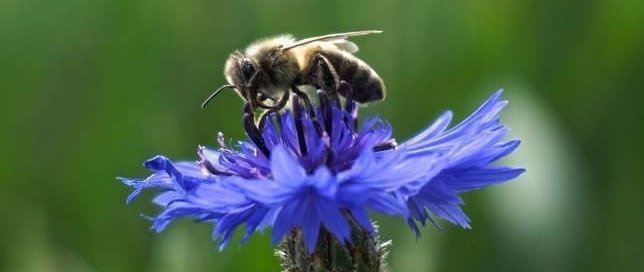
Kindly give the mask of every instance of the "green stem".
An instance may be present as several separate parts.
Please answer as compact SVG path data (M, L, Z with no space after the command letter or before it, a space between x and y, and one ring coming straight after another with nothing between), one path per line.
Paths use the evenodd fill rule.
M387 253L386 247L389 243L380 244L378 235L373 235L359 227L354 220L350 220L352 227L351 237L353 243L343 245L339 243L332 234L322 228L315 249L312 254L308 254L301 232L298 230L293 231L282 240L280 247L276 254L280 258L284 272L380 272L385 271L385 260Z

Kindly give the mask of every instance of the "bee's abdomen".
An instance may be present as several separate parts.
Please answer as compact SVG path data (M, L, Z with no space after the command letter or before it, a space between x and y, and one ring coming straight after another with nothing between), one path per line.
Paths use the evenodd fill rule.
M323 54L332 63L340 80L343 80L350 84L352 88L352 98L359 103L364 103L382 100L385 96L385 89L383 81L373 69L364 62L351 54L343 52L328 51Z

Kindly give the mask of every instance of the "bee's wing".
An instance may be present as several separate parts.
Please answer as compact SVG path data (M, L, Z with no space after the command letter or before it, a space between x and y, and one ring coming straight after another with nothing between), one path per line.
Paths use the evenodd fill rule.
M368 30L366 31L360 31L341 33L331 34L315 37L304 39L293 43L284 47L283 50L287 50L296 47L304 45L312 42L321 41L341 41L348 42L345 40L352 36L356 36L372 34L380 33L383 31L377 30ZM353 46L350 45L346 48L357 51L357 46L350 42L347 43L353 44ZM339 45L338 47L342 49Z
M335 45L335 46L341 50L345 51L349 53L354 53L358 51L359 50L358 46L354 43L350 41L346 40L334 40L329 42Z

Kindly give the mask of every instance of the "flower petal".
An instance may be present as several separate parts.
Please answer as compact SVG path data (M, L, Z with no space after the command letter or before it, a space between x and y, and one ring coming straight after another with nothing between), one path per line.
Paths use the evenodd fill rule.
M300 185L296 182L300 182L307 176L303 167L288 153L287 149L282 146L276 146L271 152L271 172L275 181L281 185L286 186L296 186Z

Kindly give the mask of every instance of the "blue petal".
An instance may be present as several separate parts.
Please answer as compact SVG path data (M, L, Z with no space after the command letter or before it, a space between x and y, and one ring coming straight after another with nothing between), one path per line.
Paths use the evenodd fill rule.
M166 206L170 204L170 203L174 201L181 200L183 197L183 195L178 193L174 191L169 191L162 193L155 197L153 201L153 203L154 203L161 206Z
M408 210L406 206L404 201L392 194L384 193L374 193L374 196L370 198L366 205L370 208L381 213L392 215L400 215L406 217L408 214Z
M188 192L199 180L209 178L204 174L202 173L198 164L196 163L181 163L176 166L170 160L163 156L156 156L148 160L144 164L148 169L158 171L164 171L178 187L177 189L181 189Z
M253 200L268 206L272 206L277 205L294 197L298 190L290 187L284 187L277 183L270 180L247 180L235 177L231 177L222 180L222 183L229 187L236 187L247 197Z
M459 205L464 204L463 200L452 190L442 182L437 181L433 181L423 188L423 190L419 194L431 212L441 218L450 222L461 226L465 228L469 228L469 220L460 208Z
M319 233L320 229L321 219L320 215L316 211L316 206L312 205L306 205L300 208L300 212L296 214L299 220L297 220L300 226L303 236L304 241L308 251L308 253L312 253L315 247Z
M271 241L273 245L277 245L285 234L289 233L295 226L297 217L298 215L296 211L300 209L296 203L288 203L282 207L275 219L273 226L272 237Z
M479 189L491 185L507 181L515 178L525 171L525 169L500 166L487 166L487 167L445 171L434 179L441 181L454 190L458 192L466 192Z
M360 226L373 234L377 233L376 232L375 228L368 215L366 210L363 208L353 208L349 211L353 217Z
M278 146L271 151L271 167L273 178L277 182L284 186L298 186L297 181L302 181L306 177L306 173L304 169L288 152L283 146Z
M500 100L501 91L498 91L474 112L463 121L450 129L445 130L445 125L448 121L448 115L441 116L438 121L419 135L402 144L412 158L419 158L436 155L441 165L438 174L424 178L422 182L415 183L421 185L416 193L412 190L400 190L397 194L407 195L407 207L412 217L424 224L428 220L435 224L428 211L442 219L469 229L469 220L460 207L464 203L457 193L474 190L515 178L522 173L523 169L489 165L493 162L507 155L519 146L519 141L515 140L504 143L500 142L507 133L508 128L499 124L498 112L508 103ZM408 219L409 226L418 233L418 228L412 220Z
M314 183L310 185L314 186L319 194L328 198L333 198L335 195L338 188L337 182L330 172L327 168L323 166L318 168L310 179Z
M439 134L445 131L445 130L451 121L453 115L451 111L445 111L440 117L424 130L420 133L412 138L404 142L407 145L413 145L431 139L435 137Z
M152 187L167 188L183 191L192 189L196 184L208 181L209 177L202 172L198 164L194 162L179 162L175 165L168 159L162 156L157 156L145 162L145 164L149 169L157 171L145 179L133 179L118 177L121 182L136 189L126 198L126 203L133 201L144 189Z
M322 220L324 227L331 233L335 236L340 243L343 243L343 241L350 241L351 229L346 219L335 202L331 201L324 201L316 206L318 215Z

